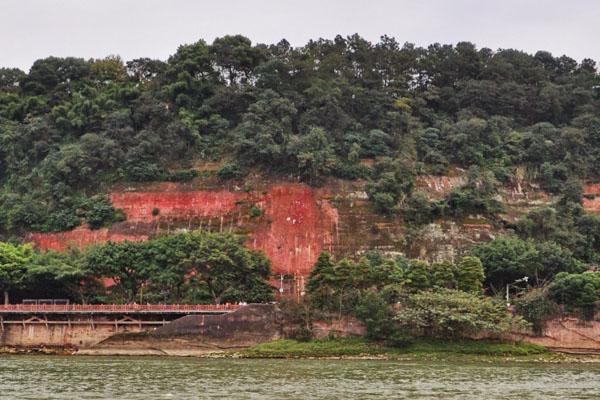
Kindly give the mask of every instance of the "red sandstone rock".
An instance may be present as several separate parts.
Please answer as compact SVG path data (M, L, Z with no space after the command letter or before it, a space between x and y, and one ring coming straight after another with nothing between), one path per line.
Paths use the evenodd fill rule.
M237 193L226 191L197 191L195 192L144 192L112 193L110 197L114 207L122 209L127 216L127 221L150 221L159 218L168 218L176 220L185 220L191 218L216 217L231 213L236 210L236 203L248 197L245 193ZM153 215L154 209L158 210L158 216Z
M173 191L171 186L167 192L142 192L112 193L111 198L114 206L123 210L127 216L127 224L155 222L162 220L175 221L204 220L242 213L241 202L256 202L264 211L264 215L255 222L249 223L248 218L239 217L236 225L245 225L250 229L248 246L265 252L272 261L274 274L308 275L321 250L331 251L338 222L337 210L325 199L320 199L309 186L298 184L282 184L270 188L266 195L256 198L247 193L224 191ZM117 242L127 240L147 240L154 232L149 224L146 234L124 234L113 229L103 229L92 231L85 227L78 228L70 232L54 233L32 233L30 239L41 249L65 250L70 246L83 248L90 244L110 241ZM159 210L158 215L152 215L155 208ZM218 229L223 229L222 222Z
M132 241L149 239L147 235L131 235L111 232L106 228L95 230L91 230L86 226L82 226L68 232L42 233L33 233L29 235L29 239L39 248L45 250L50 249L60 251L64 251L71 247L82 248L95 243L114 242L120 242L128 240Z
M596 213L600 213L600 183L595 183L593 184L589 184L585 185L584 190L583 207L588 211Z
M260 224L256 230L251 233L251 248L263 250L272 261L274 272L278 274L308 275L317 259L320 252L324 250L331 251L338 220L337 211L331 206L327 200L318 200L312 189L303 185L280 185L271 188L267 195L261 199L260 203L265 212L265 218L272 220L266 224Z

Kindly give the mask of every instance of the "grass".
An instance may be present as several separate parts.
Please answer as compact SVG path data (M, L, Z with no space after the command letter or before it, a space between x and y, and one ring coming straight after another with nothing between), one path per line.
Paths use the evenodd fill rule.
M398 348L386 346L358 338L350 339L337 339L315 340L304 342L292 340L281 340L257 345L244 350L238 353L241 357L254 358L328 358L332 357L351 358L355 357L390 358L445 358L455 356L500 357L519 357L544 356L549 354L548 350L541 346L523 343L510 343L468 340L460 341L444 341L418 340L405 347Z
M257 345L244 350L241 354L246 357L269 358L292 358L315 357L341 357L385 354L387 349L385 347L370 343L362 339L329 339L327 340L297 341L295 340L280 340Z

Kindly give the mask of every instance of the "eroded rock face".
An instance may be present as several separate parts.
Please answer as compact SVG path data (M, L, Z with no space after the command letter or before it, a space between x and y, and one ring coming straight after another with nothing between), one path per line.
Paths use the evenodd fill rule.
M266 192L260 194L237 191L176 191L177 187L170 186L168 191L112 193L111 198L114 206L123 210L127 217L127 222L113 225L110 229L91 230L84 226L70 232L52 233L33 233L29 238L41 249L65 250L70 246L83 248L90 244L110 241L117 242L128 240L146 240L155 234L193 229L204 229L212 231L247 231L249 237L248 246L265 252L272 261L275 274L307 275L321 252L325 250L331 251L338 222L337 211L326 198L319 197L312 188L301 184L283 184L271 186ZM248 213L251 206L261 208L262 215L253 217Z
M600 214L600 183L596 183L594 184L588 184L584 186L584 193L583 204L586 210L596 213Z
M147 240L149 236L145 234L129 234L111 230L104 228L96 230L92 230L85 226L80 226L71 231L66 232L46 233L31 233L27 239L34 243L39 248L45 250L50 249L60 251L64 251L71 247L83 248L95 243L131 241Z
M115 224L108 229L91 230L85 227L80 227L70 232L52 233L34 233L27 237L41 249L65 250L70 246L83 248L90 244L110 241L145 240L156 235L197 229L221 232L238 232L248 235L247 245L251 248L264 251L272 261L275 274L307 276L321 251L329 251L338 259L348 256L356 256L369 249L377 249L390 254L399 254L436 261L455 259L465 249L475 244L488 241L503 233L503 229L482 216L471 216L462 220L443 220L415 229L408 229L400 217L386 217L374 213L365 192L363 183L334 180L316 190L304 184L286 182L260 184L257 189L245 191L235 186L227 189L214 185L209 188L192 184L161 183L141 188L125 188L110 194L114 206L123 210L127 216L127 221ZM506 211L501 217L509 221L517 220L532 209L551 202L552 198L535 186L518 181L515 187L501 189L500 198ZM439 199L466 183L463 177L423 176L417 178L417 188L432 199ZM584 204L589 211L600 212L600 184L586 185ZM261 216L250 212L259 208Z
M455 177L443 176L424 175L416 177L415 186L420 190L427 193L436 198L441 198L450 193L453 189L461 187L465 185L467 181L464 176L453 176Z

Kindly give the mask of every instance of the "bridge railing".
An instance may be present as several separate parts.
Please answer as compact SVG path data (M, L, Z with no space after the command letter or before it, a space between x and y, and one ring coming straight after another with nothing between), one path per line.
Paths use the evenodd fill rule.
M12 304L10 305L0 305L0 312L45 312L43 311L52 312L166 312L205 312L234 311L240 308L239 304L202 305L178 304L173 305L153 304L113 304L93 305L71 304Z

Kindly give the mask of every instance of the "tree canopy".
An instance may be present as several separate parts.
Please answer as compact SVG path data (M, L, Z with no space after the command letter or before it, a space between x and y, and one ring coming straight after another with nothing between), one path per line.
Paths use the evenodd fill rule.
M127 61L113 55L100 59L48 57L36 61L28 72L0 67L0 232L6 236L28 230L47 231L68 230L85 221L93 228L109 224L117 217L100 195L114 182L189 179L194 173L187 173L198 160L232 160L217 175L223 179L238 179L250 170L289 176L317 185L327 176L368 179L368 193L377 211L387 214L402 212L422 223L439 215L458 215L465 212L494 213L498 207L492 200L495 185L466 187L439 204L425 204L412 192L415 173L446 174L450 168L477 168L479 181L504 183L515 178L517 167L549 192L560 192L569 180L600 179L600 90L595 61L588 59L578 62L566 56L557 57L543 50L532 55L515 49L492 50L467 42L420 47L385 36L374 44L357 35L315 40L294 48L285 39L275 44L255 44L239 34L217 38L210 44L202 40L181 46L166 61L143 58ZM374 165L362 162L367 159L377 159ZM423 219L414 210L425 211Z

